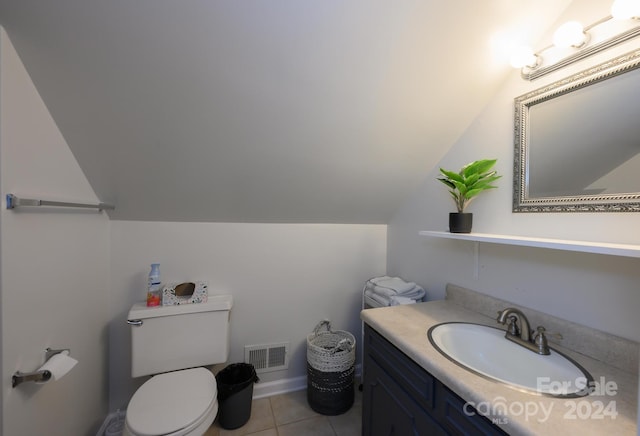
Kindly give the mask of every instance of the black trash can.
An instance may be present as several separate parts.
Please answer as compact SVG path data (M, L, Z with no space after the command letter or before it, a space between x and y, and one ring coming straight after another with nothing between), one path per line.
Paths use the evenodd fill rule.
M229 430L238 428L246 424L250 417L253 391L253 384L259 380L252 364L242 363L236 363L228 366L218 373L216 377L219 407L218 421L221 427Z

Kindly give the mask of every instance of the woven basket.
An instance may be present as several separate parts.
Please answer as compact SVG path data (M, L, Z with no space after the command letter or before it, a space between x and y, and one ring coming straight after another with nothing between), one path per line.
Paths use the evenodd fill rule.
M349 410L353 404L354 394L355 337L350 333L345 331L331 331L330 321L324 320L317 325L313 333L307 336L307 396L310 407L316 412L326 415L336 415L341 414ZM320 331L324 326L327 331Z

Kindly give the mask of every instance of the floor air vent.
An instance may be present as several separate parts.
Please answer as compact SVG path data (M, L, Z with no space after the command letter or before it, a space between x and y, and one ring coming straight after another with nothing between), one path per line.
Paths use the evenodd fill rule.
M245 363L249 363L253 365L257 373L288 369L288 356L289 342L282 343L259 345L245 346Z

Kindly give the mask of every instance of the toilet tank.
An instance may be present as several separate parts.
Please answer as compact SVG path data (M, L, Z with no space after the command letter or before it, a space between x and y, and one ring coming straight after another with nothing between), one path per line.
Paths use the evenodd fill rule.
M229 330L230 312L233 302L231 295L216 295L208 297L208 302L169 306L147 307L145 302L135 304L128 313L128 320L131 330L132 377L136 377L189 368L226 362L229 354Z

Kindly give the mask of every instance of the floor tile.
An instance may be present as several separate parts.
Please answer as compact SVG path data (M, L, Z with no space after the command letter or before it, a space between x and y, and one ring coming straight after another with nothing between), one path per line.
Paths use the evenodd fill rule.
M335 416L325 416L317 413L311 409L307 401L305 390L254 400L252 404L251 417L247 423L239 429L231 430L222 429L217 420L208 430L204 436L361 436L361 431L362 393L356 390L353 408L343 414Z
M204 434L203 436L219 436L219 429L214 423Z
M354 406L362 406L362 398L363 396L362 391L360 391L356 386L355 390L354 399Z
M278 426L313 417L321 416L314 411L308 406L306 390L301 391L298 391L270 397L271 404L274 415L275 421Z
M355 436L361 434L361 422L362 410L360 405L355 404L352 408L344 414L335 416L329 416L328 419L334 431L336 436Z
M246 436L279 436L278 433L277 429L275 427L273 428L254 433L251 433Z
M283 425L278 427L278 432L279 436L335 436L335 433L327 417L321 416L311 418Z
M244 425L238 429L230 430L224 429L219 427L219 423L216 421L213 426L219 428L219 436L242 436L252 434L264 430L275 428L275 423L270 402L268 398L261 399L253 400L251 407L251 413L249 421Z
M354 394L354 402L352 408L345 413L340 415L330 416L328 418L335 432L336 436L360 436L362 432L361 430L362 426L361 424L362 418L362 392L356 387Z

